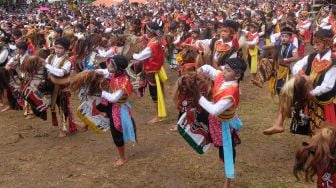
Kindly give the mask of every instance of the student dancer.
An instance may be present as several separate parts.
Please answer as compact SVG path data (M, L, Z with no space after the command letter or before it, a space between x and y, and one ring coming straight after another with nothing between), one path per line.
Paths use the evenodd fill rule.
M230 187L231 180L235 177L234 172L235 150L234 136L235 132L239 130L242 125L242 123L236 113L240 98L239 83L243 78L247 65L241 58L232 58L227 60L224 64L223 70L217 70L209 65L205 65L199 68L198 71L210 77L210 79L214 81L214 85L212 91L212 95L213 101L208 101L205 97L201 96L199 100L199 105L211 114L216 117L215 121L220 121L221 129L211 130L215 127L211 127L211 121L210 123L210 132L215 145L219 147L219 152L220 158L224 161L226 178L224 185L225 188Z
M69 132L74 134L77 130L75 123L74 124L72 114L70 108L70 97L71 95L69 87L70 85L70 81L71 63L67 54L67 50L69 49L70 43L69 39L64 38L60 38L55 41L54 48L56 54L49 55L46 60L41 59L43 64L47 70L53 86L51 101L51 105L50 106L52 114L52 126L59 126L60 131L58 137L65 137L68 130L66 124L67 118L69 122ZM60 110L61 126L58 125L57 117L56 112L56 104Z
M159 73L164 63L164 53L162 45L159 36L161 31L159 26L156 23L152 22L146 25L147 36L150 40L145 49L139 53L133 55L134 60L144 61L144 70L146 77L147 82L149 89L150 95L155 104L157 104L157 115L147 123L152 124L162 121L160 120L167 116L164 102L163 91L162 92L163 84L163 80L159 77Z
M24 61L30 56L28 52L28 46L27 42L23 41L16 44L18 51L17 55L11 58L6 65L5 69L9 72L10 78L9 84L10 86L10 91L8 91L12 93L6 93L13 96L15 100L10 100L11 105L10 103L11 108L16 108L14 107L19 106L20 110L22 106L24 109L24 116L28 117L28 119L31 118L32 112L29 105L22 98L21 91L22 93L23 86L25 81L24 80L24 75L21 71L21 66ZM7 109L3 109L4 111Z
M331 47L333 42L333 34L331 30L320 29L314 36L314 46L317 51L309 55L308 55L296 63L293 67L293 75L299 74L303 76L308 80L311 80L313 83L313 89L309 92L312 100L309 100L308 109L308 114L310 117L311 124L311 128L314 133L314 128L321 128L325 122L329 123L336 126L335 96L336 94L336 70L335 61L332 57ZM280 133L284 131L284 124L285 116L280 107L277 119L273 126L263 131L263 133L269 135L277 133Z
M226 59L232 58L236 58L237 56L237 51L239 47L239 44L236 44L233 40L234 36L236 33L238 29L238 23L232 20L225 20L220 26L220 37L219 39L215 38L211 39L201 40L196 41L196 45L200 48L202 48L202 44L203 45L207 47L211 50L211 54L213 55L213 63L218 66L222 66L224 65L220 63L224 63Z
M108 67L108 69L100 69L97 71L102 71L109 80L109 88L102 88L102 97L108 101L103 102L97 106L98 110L106 113L110 120L110 128L112 136L114 142L117 147L119 155L119 159L115 162L115 166L121 166L126 163L125 147L124 142L129 141L136 142L136 136L135 123L132 117L131 112L131 108L128 99L132 92L132 85L130 79L125 70L128 65L128 61L125 56L119 55L115 55L111 60L111 62ZM110 87L112 92L108 91Z

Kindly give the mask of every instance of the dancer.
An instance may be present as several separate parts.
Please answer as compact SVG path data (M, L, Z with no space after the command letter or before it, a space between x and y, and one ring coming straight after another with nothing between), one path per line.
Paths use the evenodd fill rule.
M211 130L214 126L209 128L215 145L219 147L219 152L220 158L225 162L225 172L227 179L225 180L224 187L226 188L230 187L231 180L235 177L234 173L235 149L236 143L233 142L235 131L238 131L242 125L242 123L236 113L239 102L239 83L243 78L247 65L241 58L230 58L224 64L223 71L217 70L209 65L205 65L198 69L199 72L209 76L214 82L214 86L212 90L212 94L213 102L208 101L204 96L200 97L199 102L200 106L214 116L214 121L220 122L219 125L221 124L221 129L216 129L212 131ZM211 126L211 118L210 120L210 126Z
M163 118L167 116L163 93L163 83L166 79L159 76L158 72L162 71L163 66L164 62L164 53L163 49L159 36L161 31L159 26L156 23L152 22L146 25L147 36L150 40L145 49L139 53L133 55L133 59L140 61L144 61L144 71L146 76L147 84L149 88L150 95L154 103L157 104L157 115L148 122L148 124L153 124L162 121L162 117Z
M233 39L238 29L238 23L232 20L225 20L220 26L220 37L219 39L215 38L196 41L196 45L200 48L204 48L203 45L207 47L211 50L211 54L213 55L213 61L214 65L218 66L222 66L225 64L219 64L221 63L225 63L225 59L226 60L230 58L236 58L237 56L237 51L239 47L239 45L235 43L234 43Z
M299 58L297 47L291 42L291 38L294 30L294 26L290 23L281 23L281 33L280 37L274 44L266 45L264 50L271 50L271 57L267 57L272 59L265 60L263 59L258 63L260 64L255 78L251 81L259 87L263 87L263 82L269 80L269 88L272 95L279 94L281 89L285 83L289 78L290 70L293 65Z
M50 80L53 86L53 90L51 100L51 104L50 106L52 114L52 126L59 126L60 131L58 137L66 137L67 131L69 130L70 133L75 133L77 130L75 123L74 124L72 114L70 108L70 97L71 95L69 87L70 85L70 81L71 63L68 58L67 51L70 45L70 41L65 38L58 38L55 42L54 46L55 54L49 55L46 60L41 59L42 62L49 74ZM58 125L57 117L56 112L56 103L60 110L61 126ZM67 129L66 122L68 118L69 129Z
M9 53L9 45L10 37L4 30L0 29L0 100L1 98L0 107L1 107L6 110L10 109L10 105L8 104L10 100L8 95L7 92L9 92L9 77L8 72L5 68L6 65L8 61Z
M335 61L332 57L331 47L333 40L333 33L329 30L321 29L315 33L314 38L314 47L316 50L316 52L306 56L295 64L293 68L293 75L299 74L304 76L307 80L311 80L313 83L313 89L309 92L311 100L309 100L308 109L308 115L310 116L311 128L312 133L317 128L321 128L325 122L329 123L336 126L335 96L336 94L336 70ZM277 119L273 126L263 131L263 133L269 135L277 133L280 133L284 131L284 124L285 117L280 107Z
M108 67L108 69L100 69L97 71L102 71L106 77L108 77L110 82L109 86L113 92L109 92L109 88L102 88L102 97L109 102L103 102L97 106L98 110L106 113L110 120L110 128L112 136L114 142L117 147L119 155L119 159L115 162L114 166L121 166L126 163L125 147L124 142L129 141L136 142L136 134L135 123L132 117L131 112L131 108L128 99L132 92L132 85L130 79L125 70L128 65L128 61L125 56L119 55L115 55L111 60L111 62Z
M15 98L10 100L11 105L10 103L11 108L16 108L19 107L19 109L24 108L24 114L28 119L32 117L33 113L31 110L29 105L23 99L21 94L22 94L23 85L25 84L25 76L21 71L21 66L24 61L30 56L28 50L28 43L24 41L17 43L16 45L18 52L14 57L10 58L5 68L9 72L10 80L9 82L10 88L9 92L11 92L11 93L7 93L7 95L11 95ZM9 108L5 108L3 111L11 109Z

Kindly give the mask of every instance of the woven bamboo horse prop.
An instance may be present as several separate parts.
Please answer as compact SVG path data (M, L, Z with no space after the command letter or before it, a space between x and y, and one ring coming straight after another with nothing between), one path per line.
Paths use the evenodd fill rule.
M309 92L313 87L312 83L310 79L304 76L299 75L295 75L287 82L286 82L281 90L280 95L280 100L279 98L280 104L279 103L280 108L280 112L283 118L281 121L283 122L285 117L290 118L292 118L292 122L297 122L297 124L303 124L302 120L303 121L304 121L309 118L304 112L311 99L308 97L310 96ZM309 132L314 130L313 126L312 128L311 126Z
M102 98L100 97L102 90L110 90L108 81L105 79L103 74L93 71L85 70L85 71L78 73L73 80L71 84L71 90L79 94L80 100L81 98L82 104L78 107L76 115L87 125L93 130L97 133L103 133L110 129L110 123L109 119L103 116L98 110L96 106L102 102Z
M209 94L212 88L212 85L211 80L203 75L204 74L199 74L195 72L196 73L192 73L181 76L178 80L176 84L173 98L177 105L180 105L181 100L186 100L190 101L191 108L198 108L200 107L198 103L199 99L202 95L206 97L208 97Z
M25 74L25 78L28 80L25 85L23 89L22 94L25 100L30 104L35 115L39 117L44 120L48 119L47 118L47 110L50 104L50 96L53 89L52 85L48 84L47 78L44 66L39 58L35 56L30 56L22 63L21 67L21 71Z
M279 56L278 49L274 48L276 47L268 46L264 46L265 53L264 54L261 58L258 64L259 64L258 67L256 74L256 76L251 80L253 84L254 84L259 87L262 88L264 83L267 81L269 81L272 76L275 76L277 67L277 63L280 57Z
M199 52L195 59L196 69L202 66L208 64L206 65L210 65L216 68L217 64L213 63L213 60L211 50L208 46L204 45L201 43L199 46Z
M178 122L179 127L179 131L181 135L198 153L202 154L210 147L210 143L212 142L208 126L202 120L198 120L197 115L202 109L198 104L198 101L201 95L206 96L210 93L211 87L211 81L202 75L195 73L189 73L181 76L177 82L175 91L174 95L174 99L180 111L185 111L185 114L182 115Z
M181 53L181 58L182 60L180 66L180 74L182 75L187 72L195 72L196 70L196 65L195 61L198 54L196 48L192 46L187 46Z
M116 35L112 37L112 43L114 43L115 44L117 48L116 49L117 54L127 56L125 57L129 60L133 59L132 57L134 53L138 53L146 47L146 40L144 37L140 37L133 35Z
M45 47L46 47L47 40L46 39L44 31L43 33L39 32L39 30L33 27L31 28L30 28L25 36L28 40L30 42L32 50L31 53L34 53L32 54L37 55L37 52Z
M99 96L101 93L103 89L101 88L107 89L109 88L109 84L107 80L107 79L104 78L104 75L98 72L86 70L79 73L74 77L72 82L71 83L71 89L73 92L82 94L83 97L88 96Z

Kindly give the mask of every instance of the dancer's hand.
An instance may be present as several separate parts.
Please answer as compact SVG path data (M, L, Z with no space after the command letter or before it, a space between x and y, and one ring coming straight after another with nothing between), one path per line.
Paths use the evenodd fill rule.
M6 64L5 67L6 70L8 71L13 68L8 64Z
M308 75L304 74L300 75L304 78L306 79L304 80L311 81L310 77Z
M286 67L289 67L289 63L287 59L288 58L285 58L281 60L279 64Z

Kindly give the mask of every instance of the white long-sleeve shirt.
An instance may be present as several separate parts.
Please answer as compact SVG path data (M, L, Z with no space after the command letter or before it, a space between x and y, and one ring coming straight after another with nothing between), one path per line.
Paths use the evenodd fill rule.
M109 69L97 69L94 71L96 71L103 74L105 78L108 78L110 74L111 73L107 70Z
M331 29L331 25L329 23L329 16L326 17L322 19L320 24L319 27L323 29L329 29L327 30Z
M29 54L28 55L28 51L23 55L19 55L19 61L16 61L16 57L18 56L11 57L13 58L10 58L6 66L8 65L10 67L17 67L15 66L19 63L21 65L25 59Z
M139 53L137 53L133 54L133 59L140 61L142 61L151 57L152 55L151 49L148 47L147 47Z
M112 93L106 91L102 91L102 97L108 100L109 102L114 103L118 101L123 95L124 94L124 90L122 89L118 89L118 90Z
M64 56L58 57L55 55L50 65L49 62L49 58L51 58L51 56L48 56L47 60L46 58L47 65L46 63L45 67L48 71L50 73L55 76L60 77L62 77L66 75L70 74L71 70L71 62L68 60L66 60L61 68L57 68L59 65L63 60Z
M114 103L118 101L123 95L124 94L124 90L122 89L120 89L112 93L106 91L102 91L102 97L109 101L109 102ZM102 73L106 79L107 78L110 76L110 71L109 73L108 69L98 69L95 71Z
M270 40L273 45L274 43L275 45L276 41L280 39L281 33L274 33L270 35ZM296 37L295 36L292 42L293 45L297 48L298 48L298 38Z
M248 41L246 42L248 46L253 46L258 44L259 40L259 34L255 37L254 37L252 41ZM257 34L255 33L253 33L253 36Z
M281 15L277 17L272 20L272 24L275 25L279 22L277 21L280 21L282 19L283 15Z
M172 43L175 45L176 45L180 43L181 42L181 38L183 34L182 34L178 36L177 36L176 40Z
M206 98L202 96L199 100L199 104L208 112L213 115L217 116L224 112L224 111L228 109L234 104L231 98L228 98L222 99L216 103L211 102L206 99ZM220 71L216 69L209 65L203 65L203 66L199 68L203 71L203 73L209 76L211 80L214 80L216 77L220 72ZM230 86L235 83L237 82L235 81L230 81L226 82L223 82L220 87L220 89L225 89L225 88Z
M104 31L104 33L111 33L113 29L110 27L108 29L107 27Z
M309 92L314 96L319 96L332 90L335 84L336 80L336 67L334 66L333 65L326 73L324 79L321 84L322 85L317 86L311 91ZM292 71L295 76L296 73L297 75L300 70L304 70L307 68L308 62L308 55L303 58L304 59L299 60L296 64L294 64ZM332 53L330 49L322 58L319 53L314 57L318 59L319 60L326 60L330 61Z
M210 47L210 46L212 39L206 39L202 40L197 40L195 43L195 44L197 47L201 47L201 44L207 46L209 49ZM222 45L228 45L232 48L233 45L232 40L228 42L223 42L223 38L219 39L215 42L220 42L224 44ZM220 55L220 53L215 50L214 52L213 59L216 63L219 59ZM237 56L237 52L235 52L231 54L229 58L236 58Z
M310 25L311 27L311 22L309 20L305 20L307 21L303 21L301 24L303 25L297 25L297 30L298 28L300 32L304 32L309 29Z
M79 32L77 33L75 33L74 36L77 37L78 41L80 39L84 39L85 37L83 33Z
M109 57L114 57L112 56L116 55L116 51L112 48L108 49L110 50L100 49L98 49L98 56L100 57L104 57L108 58Z
M5 62L7 58L9 53L7 49L5 48L3 48L0 53L0 64Z

